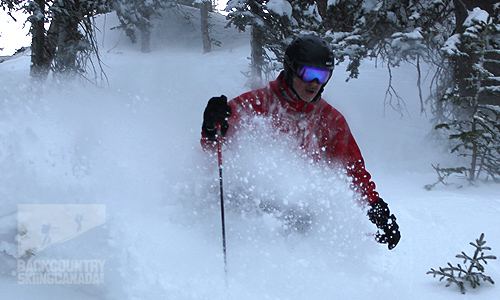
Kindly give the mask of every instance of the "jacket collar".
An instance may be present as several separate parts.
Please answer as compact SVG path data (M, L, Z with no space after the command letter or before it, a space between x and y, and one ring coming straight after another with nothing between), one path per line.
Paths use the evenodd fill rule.
M285 82L284 77L284 72L281 72L277 79L274 81L270 82L270 86L274 93L277 94L281 102L287 107L293 111L302 114L306 114L313 110L316 103L322 98L318 95L314 101L310 102L306 102L302 100L289 88Z

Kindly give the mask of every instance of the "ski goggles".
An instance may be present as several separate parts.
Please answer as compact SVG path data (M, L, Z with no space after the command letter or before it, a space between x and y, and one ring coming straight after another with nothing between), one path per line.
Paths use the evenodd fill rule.
M306 66L301 66L298 71L297 76L303 81L307 83L317 79L320 84L323 84L327 82L330 77L332 71L330 70L312 67Z

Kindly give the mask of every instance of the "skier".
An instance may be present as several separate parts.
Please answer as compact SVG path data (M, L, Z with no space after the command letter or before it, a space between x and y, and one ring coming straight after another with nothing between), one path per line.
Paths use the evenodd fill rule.
M321 98L321 94L332 75L334 66L333 52L328 42L321 38L313 35L306 35L294 39L285 51L284 62L284 69L275 81L270 82L267 87L245 93L233 99L228 104L226 96L214 97L209 100L204 112L201 143L205 149L212 147L216 138L216 124L220 122L223 139L229 139L237 133L239 127L244 125L245 118L254 116L269 117L273 125L281 131L292 135L298 139L302 148L316 160L323 160L329 163L340 163L352 178L354 189L360 193L369 206L368 217L379 229L375 239L381 243L387 243L389 249L393 249L398 243L400 239L399 227L396 222L396 217L390 213L388 206L379 196L371 179L371 175L365 170L364 160L345 119L338 111Z

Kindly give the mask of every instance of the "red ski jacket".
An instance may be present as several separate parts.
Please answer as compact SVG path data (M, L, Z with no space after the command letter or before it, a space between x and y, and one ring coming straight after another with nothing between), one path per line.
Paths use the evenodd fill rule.
M225 136L226 139L235 135L245 118L253 116L269 117L273 125L280 130L297 138L302 148L316 161L323 160L329 163L343 165L353 180L353 188L361 194L366 202L370 205L378 199L379 195L375 190L375 184L370 180L371 176L365 169L364 160L345 119L340 112L334 108L323 99L311 103L307 103L296 98L287 87L283 80L283 71L277 79L271 82L268 87L245 93L233 99L229 103L233 112L232 116L228 118L229 128ZM201 144L206 149L211 148L214 144L202 134Z

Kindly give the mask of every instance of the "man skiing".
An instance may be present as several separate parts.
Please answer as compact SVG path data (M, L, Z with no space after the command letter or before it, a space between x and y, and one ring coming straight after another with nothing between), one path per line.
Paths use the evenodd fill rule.
M228 102L224 95L210 99L204 112L201 141L204 148L210 148L216 138L216 125L220 122L222 134L226 140L236 135L239 127L243 126L246 118L257 116L269 118L277 129L298 139L301 147L315 160L323 160L330 164L341 164L352 178L353 188L360 193L369 206L368 214L370 221L380 229L376 236L376 240L381 243L387 243L389 249L393 249L400 240L400 232L394 215L390 213L388 206L379 196L371 179L371 175L366 171L363 158L344 117L320 96L332 75L334 66L333 52L327 41L314 35L308 35L295 38L285 51L284 69L275 81L270 82L267 87L242 94Z

